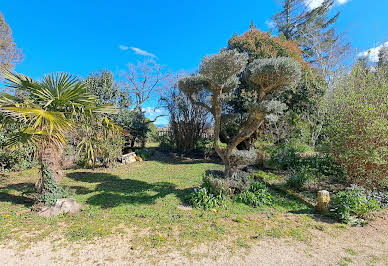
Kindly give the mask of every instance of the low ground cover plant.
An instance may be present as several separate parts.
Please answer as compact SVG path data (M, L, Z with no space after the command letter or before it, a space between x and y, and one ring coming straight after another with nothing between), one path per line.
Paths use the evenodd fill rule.
M223 177L222 175L218 176L213 173L204 174L203 180L203 184L201 187L195 188L190 198L190 202L194 207L208 209L219 207L226 207L228 200L233 200L236 202L241 202L253 207L257 207L271 204L272 200L272 197L266 185L261 181L255 180L253 176L244 177L244 183L231 180Z
M368 197L364 190L356 186L353 186L345 190L336 193L332 200L331 207L331 212L332 216L345 223L353 225L362 225L366 224L371 217L373 212L379 209L380 207L377 200Z
M199 208L207 209L211 209L219 207L224 207L225 205L226 197L223 193L213 194L210 190L205 187L199 187L194 189L194 191L191 195L191 196L190 200L194 207Z
M254 181L251 185L249 189L240 193L236 195L235 200L239 202L241 202L254 207L271 204L272 200L272 197L268 189L264 183L259 181Z

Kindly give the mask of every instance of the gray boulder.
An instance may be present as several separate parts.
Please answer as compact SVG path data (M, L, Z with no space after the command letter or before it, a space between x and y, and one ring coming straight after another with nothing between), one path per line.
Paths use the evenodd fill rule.
M55 205L53 206L44 206L39 212L38 210L38 215L44 217L52 217L60 215L62 213L68 213L75 214L80 212L81 208L81 204L80 204L75 200L71 198L61 198L63 199L58 199Z

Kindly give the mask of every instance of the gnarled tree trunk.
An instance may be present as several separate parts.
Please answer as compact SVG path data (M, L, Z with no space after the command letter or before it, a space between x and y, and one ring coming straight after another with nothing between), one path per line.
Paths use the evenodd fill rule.
M234 149L236 149L237 145L244 141L252 135L260 126L264 122L263 114L257 112L252 118L247 120L242 126L238 135L235 136L227 146L225 152L222 152L222 158L225 165L225 171L224 173L226 178L234 178L237 174L239 167L238 162L239 160L234 161L232 157L232 153Z

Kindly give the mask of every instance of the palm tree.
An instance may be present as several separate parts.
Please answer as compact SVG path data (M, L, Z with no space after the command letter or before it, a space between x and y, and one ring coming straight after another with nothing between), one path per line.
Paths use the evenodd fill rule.
M36 184L37 192L41 194L44 189L44 169L51 171L54 181L58 183L62 174L61 171L61 160L63 145L66 141L66 134L71 130L90 120L100 116L105 126L113 128L108 119L98 114L117 113L116 108L110 105L104 105L96 106L96 97L88 92L84 83L78 80L78 78L66 73L51 74L45 75L41 81L36 81L22 74L15 74L4 68L0 68L0 72L5 79L6 86L15 90L15 94L2 93L0 97L0 112L3 123L16 123L19 129L17 133L10 136L9 146L14 146L28 142L33 143L38 153L38 159L42 167L42 176Z

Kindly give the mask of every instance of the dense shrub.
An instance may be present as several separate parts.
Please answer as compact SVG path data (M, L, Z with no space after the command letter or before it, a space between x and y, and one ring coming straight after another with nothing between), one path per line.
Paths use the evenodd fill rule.
M272 149L271 154L270 160L269 164L277 168L285 170L288 169L297 167L300 163L301 157L296 153L300 152L304 152L304 150L299 150L295 147L290 145L285 145L283 146L277 147Z
M327 138L329 148L329 152L332 156L346 171L348 178L348 182L370 187L376 187L384 190L388 190L388 99L387 95L388 91L388 80L387 69L381 68L377 68L373 71L365 67L360 64L356 64L350 73L341 75L337 80L334 87L332 95L328 99L328 125L325 131Z
M124 140L119 131L108 131L105 127L94 124L84 124L76 133L73 138L75 138L71 141L77 145L77 155L79 160L78 163L84 167L94 167L98 165L106 167L113 167L117 162L120 157L121 157L124 145Z
M144 149L136 151L137 155L141 157L143 159L141 160L146 160L150 158L153 154L154 156L155 151L153 150Z
M235 200L246 204L255 207L257 207L262 205L271 204L272 200L271 194L269 192L265 184L261 182L257 181L256 181L251 184L251 185L249 189L240 193L236 195Z
M333 198L331 204L331 211L334 216L338 219L348 224L357 225L361 225L367 223L368 219L371 217L371 213L376 210L379 209L379 205L375 199L371 199L367 197L363 190L357 187L351 187L346 190L338 192Z
M290 145L283 145L279 147L272 147L270 152L271 156L270 160L266 163L275 168L285 170L291 170L294 172L309 172L314 175L330 176L335 177L338 181L342 180L344 176L344 172L340 165L333 160L330 156L313 153L309 154L310 149L304 145L297 145L294 144ZM307 151L307 155L303 155L306 153Z
M34 152L32 148L33 147L26 147L14 151L10 151L6 149L0 149L0 171L2 172L13 171L18 171L28 169L33 167L37 165L38 164L37 160L35 160L34 156Z
M103 166L108 167L112 167L116 165L119 159L123 153L122 154L124 144L124 140L122 136L118 133L117 134L113 134L110 136L106 136L105 138L100 140L100 143L98 143L100 151L101 157L101 162Z
M10 150L9 147L4 147L9 139L9 137L12 132L12 126L6 125L10 128L6 129L0 129L0 170L1 172L25 170L37 165L37 161L35 157L36 153L32 145L25 145L22 147L18 147L18 149Z
M159 141L158 128L153 122L149 121L148 126L149 132L148 130L147 137L147 141L152 142L157 142Z
M203 178L204 185L209 188L216 194L222 193L231 197L236 194L248 190L250 186L255 180L247 173L242 171L238 171L237 175L233 178L226 178L223 172L219 171L208 171Z
M337 163L336 164L335 160L328 156L320 156L316 155L316 156L302 158L300 161L299 165L302 166L306 166L310 169L316 173L320 175L333 177L338 181L336 182L340 182L343 180L344 176L344 171L341 166Z
M175 149L175 143L174 138L171 136L172 135L167 133L158 137L159 143L159 147L162 151L163 150L167 151Z
M147 139L148 133L150 132L150 128L149 124L152 123L146 118L144 113L138 110L121 109L118 115L114 117L115 124L116 123L125 130L127 134L125 134L125 139L131 149L136 145L141 145L141 147L144 147Z

